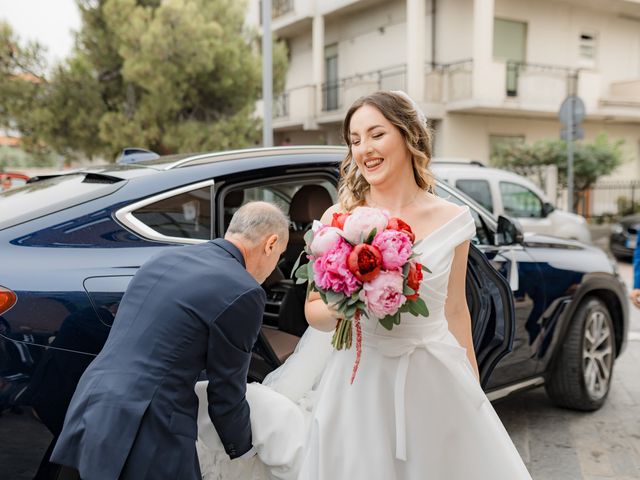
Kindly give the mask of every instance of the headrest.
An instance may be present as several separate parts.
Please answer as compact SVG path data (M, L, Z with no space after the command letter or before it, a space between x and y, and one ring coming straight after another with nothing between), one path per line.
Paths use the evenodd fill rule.
M294 222L303 223L309 223L315 220L319 220L327 209L334 203L329 193L324 187L317 185L305 185L296 192L293 197L290 205L289 212L290 220Z
M244 199L244 190L235 190L230 192L225 196L224 201L224 208L237 208L243 205Z

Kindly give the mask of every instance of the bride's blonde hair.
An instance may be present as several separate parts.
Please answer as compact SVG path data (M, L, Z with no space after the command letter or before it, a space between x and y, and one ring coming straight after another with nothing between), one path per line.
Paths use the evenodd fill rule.
M364 105L371 105L378 109L387 120L399 130L412 157L412 164L415 181L421 189L434 192L435 180L429 168L432 152L432 137L431 132L410 100L399 94L388 91L378 91L369 95L361 97L352 104L345 117L342 128L343 138L349 150L340 167L339 202L342 210L347 212L356 207L364 204L365 196L370 187L358 169L352 156L350 130L350 121L354 113Z

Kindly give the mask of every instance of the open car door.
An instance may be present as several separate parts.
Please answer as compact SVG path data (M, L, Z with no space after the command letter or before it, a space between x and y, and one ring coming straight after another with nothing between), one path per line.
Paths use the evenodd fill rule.
M476 246L470 245L466 283L467 302L471 313L473 342L479 369L482 387L485 387L493 370L501 358L511 351L515 332L515 312L512 293L510 286L506 279L494 269L485 256Z

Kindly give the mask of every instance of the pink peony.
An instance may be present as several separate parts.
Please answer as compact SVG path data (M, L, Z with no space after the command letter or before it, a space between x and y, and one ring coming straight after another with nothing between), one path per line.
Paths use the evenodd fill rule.
M403 287L404 279L401 272L395 271L386 272L382 271L377 277L370 282L364 284L359 296L364 302L369 313L374 317L380 319L386 316L395 314L398 310L405 302L406 298L403 294Z
M406 233L394 230L385 230L379 232L375 237L371 245L375 247L382 253L382 265L385 270L395 270L402 267L408 260L412 252L412 243L409 237Z
M314 280L318 288L325 290L330 290L350 296L360 287L360 283L350 271L347 265L347 259L353 248L343 239L339 238L332 248L323 255L315 260L313 265L314 275Z
M316 231L315 232L310 247L313 257L319 257L328 252L331 248L335 246L339 239L341 239L340 232L337 228L328 226L323 226Z
M345 220L343 229L344 235L351 243L356 244L361 243L361 238L365 241L374 227L378 233L386 229L388 222L388 217L387 213L377 208L363 207L357 207Z

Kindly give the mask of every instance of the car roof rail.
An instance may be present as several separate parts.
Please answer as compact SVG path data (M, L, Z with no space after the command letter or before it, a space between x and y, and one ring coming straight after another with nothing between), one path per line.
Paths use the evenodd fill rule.
M160 158L160 155L155 152L145 149L134 147L125 147L116 159L116 163L121 164L128 164L146 160L154 160Z
M444 157L442 158L434 157L433 160L434 164L443 165L458 165L473 166L486 167L487 165L477 160L470 159L464 158L448 158Z

